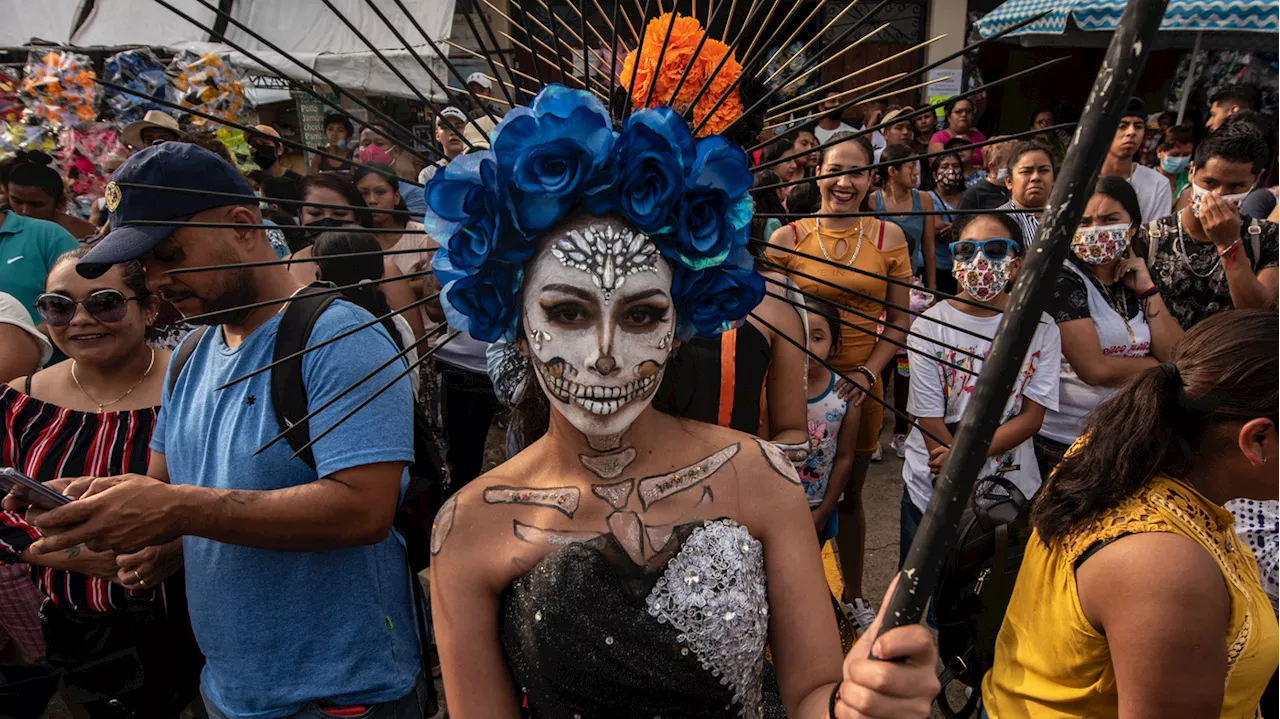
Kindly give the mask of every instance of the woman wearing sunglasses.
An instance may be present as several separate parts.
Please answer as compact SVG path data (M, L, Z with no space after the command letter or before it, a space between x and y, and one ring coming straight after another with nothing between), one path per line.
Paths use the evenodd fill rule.
M74 267L87 248L67 251L55 261L35 305L54 342L71 359L0 387L0 466L11 466L40 481L79 476L107 476L147 470L150 436L160 404L168 353L149 348L145 336L158 311L159 299L147 292L141 267L135 262L117 266L96 280L83 279ZM41 611L48 663L63 671L67 701L83 706L89 716L175 717L196 695L201 657L191 641L183 589L181 540L130 555L91 551L83 546L46 554L30 549L41 534L22 515L0 511L0 562L31 564L30 580L47 596Z
M954 263L952 271L960 290L956 299L943 300L926 310L913 326L913 335L908 339L911 382L906 411L918 420L907 439L903 475L906 486L901 505L900 559L906 555L932 493L934 481L952 442L952 433L968 405L980 371L1009 301L1009 290L1021 264L1023 238L1016 222L1006 213L960 216L953 227L958 240L950 245ZM1056 326L1045 316L1028 348L1021 371L988 450L988 462L979 477L998 476L1014 485L1030 498L1042 483L1034 458L1032 438L1040 428L1047 410L1057 409L1059 385L1060 337Z
M1071 245L1071 253L1053 288L1048 308L1064 339L1059 409L1048 412L1035 441L1036 454L1043 476L1056 465L1067 448L1081 436L1086 416L1131 378L1169 358L1174 344L1184 332L1168 310L1142 258L1133 256L1132 240L1140 230L1141 218L1137 193L1122 177L1100 177L1092 192Z
M906 333L896 328L906 326L906 313L897 307L908 307L911 264L905 233L895 224L870 217L847 216L862 210L872 183L871 173L863 168L872 163L873 149L864 138L838 133L831 138L845 140L823 150L818 175L836 175L815 181L821 196L821 216L795 221L772 233L770 244L781 249L768 252L767 261L781 266L802 291L819 295L825 300L860 313L841 312L840 349L828 359L833 367L853 382L839 380L836 392L851 405L843 422L859 422L853 476L838 507L839 531L837 538L844 582L845 613L864 628L875 618L870 604L861 596L865 530L861 493L878 440L884 412L882 402L866 398L866 393L883 398L882 373L895 356L896 346L892 341L904 342ZM884 312L888 315L883 335L878 336L876 319ZM890 284L883 277L895 278L904 284Z

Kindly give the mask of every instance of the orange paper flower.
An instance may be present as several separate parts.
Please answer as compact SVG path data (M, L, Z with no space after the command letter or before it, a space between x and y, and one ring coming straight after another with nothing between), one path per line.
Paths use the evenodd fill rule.
M699 124L742 74L741 64L731 56L717 72L717 67L730 49L723 42L709 38L698 50L704 31L696 18L676 15L673 23L671 12L649 21L640 47L626 55L619 81L623 87L630 87L633 108L669 106L684 115L710 76L711 82L693 109L694 124ZM697 134L701 137L720 132L740 117L744 107L735 87ZM663 51L663 41L670 27L670 36ZM679 94L672 97L679 84Z

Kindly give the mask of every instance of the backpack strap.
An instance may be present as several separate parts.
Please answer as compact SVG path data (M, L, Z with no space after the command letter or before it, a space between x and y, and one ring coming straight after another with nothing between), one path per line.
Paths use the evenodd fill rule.
M1251 262L1251 269L1256 273L1258 265L1261 263L1260 251L1261 227L1261 220L1257 218L1251 218L1251 223L1248 231L1252 253Z
M209 327L208 325L201 325L191 332L182 340L172 356L167 381L167 389L171 397L178 377Z
M274 366L270 372L272 402L277 421L290 447L296 452L310 441L308 422L302 420L308 413L307 395L303 380L303 357L297 357ZM305 349L315 324L319 317L338 296L335 292L320 293L333 285L317 282L303 289L287 304L278 327L273 352L273 363ZM309 448L299 456L308 466L315 468L314 457Z

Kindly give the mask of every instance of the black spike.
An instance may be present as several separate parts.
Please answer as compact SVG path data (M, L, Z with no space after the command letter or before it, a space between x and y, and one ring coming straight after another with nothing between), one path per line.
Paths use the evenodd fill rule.
M756 17L757 13L764 7L766 3L760 3L753 6L743 24L739 29L732 42L727 44L727 51L710 73L690 102L690 107L695 109L702 96L707 92L715 78L727 62L736 52L746 29ZM743 68L743 75L747 74L747 66L740 64ZM709 112L704 118L704 120L712 116ZM696 135L696 129L690 133Z
M834 213L808 213L804 214L790 213L753 213L753 218L776 218L780 219L791 218L803 219L808 218L845 218L899 216L967 215L1003 213L1008 214L1039 214L1044 208L993 208L989 209L975 208L964 209L939 210L869 211Z
M653 76L650 81L648 90L641 109L647 108L651 100L657 84L657 80L661 70L661 67L677 15L675 8L677 3L673 2L673 6L670 16L670 20L660 48Z
M486 48L469 13L463 13L464 18L495 79L498 84L502 84L502 77L492 56L493 52L499 52L499 45L487 16L481 8L473 3L473 8L478 16L489 40L490 46ZM513 108L518 104L512 96L508 96L508 100ZM534 64L536 69L537 62L535 57ZM514 75L511 76L514 82Z
M589 43L587 39L587 30L588 24L584 13L585 5L583 5L583 0L579 0L579 4L582 5L577 11L580 18L581 40L583 47L583 52L582 56L583 62L584 81L590 77L590 68L587 55Z
M612 118L614 104L613 99L619 64L617 56L618 38L618 15L622 0L614 0L613 14L611 25L611 44L609 48L610 65L609 70L609 79L607 99L607 104ZM593 0L594 1L599 9L599 0Z
M292 256L278 260L214 265L168 270L165 274L182 274L281 265L312 263L330 259L422 253L426 254L435 253L437 248L422 249L415 249L385 250L362 252L340 253L318 257L295 258Z
M145 99L154 104L174 109L209 120L213 122L240 130L250 135L270 137L271 140L304 152L309 152L350 165L368 169L381 174L386 171L360 162L319 150L291 140L267 135L254 127L227 120L214 115L149 95L97 77L92 80L97 84L131 95ZM421 187L416 181L404 180L404 182ZM264 198L256 198L260 201Z
M438 292L413 302L400 309L394 309L370 320L327 339L299 350L241 376L228 381L214 389L223 390L259 374L266 372L279 365L298 358L308 353L319 349L362 330L374 326L391 317L405 313L439 297L440 293ZM424 338L439 334L447 325L442 324L424 333Z
M400 135L402 144L407 143L405 150L427 162L435 161L417 150L413 143L416 138L410 130L399 124L396 120L309 66L236 19L228 12L206 0L195 0L200 5L215 13L217 17L242 30L271 50L277 53L329 86L334 92L350 99L361 107L388 123L388 127ZM289 76L255 54L223 37L220 41L243 54L297 89L310 95L348 118L364 123L361 119L353 116L344 108L320 94L313 92L292 80ZM201 23L165 0L153 0L194 26L212 34L218 34L211 28ZM307 148L307 151L319 154L316 150ZM443 156L436 152L437 157Z
M912 336L927 340L932 343L979 360L985 359L984 357L955 346L948 345L933 338L918 334L905 327L893 324L879 317L866 314L832 302L820 295L802 290L766 276L765 281L769 283L798 293L808 298L825 302L839 309L884 326L902 332L907 336ZM836 318L839 323L866 334L875 336L908 351L920 354L924 354L904 343L879 334L875 330L860 326L841 318ZM766 294L803 310L811 309L806 303L797 301L770 291L766 289ZM972 374L977 374L970 370L939 358L938 361L960 371ZM918 317L931 320L922 314Z
M819 357L801 343L800 343L753 312L749 315L776 335L784 339L800 349L811 358L817 361L838 377L852 384L856 384L850 377L834 367L825 359ZM949 447L948 443L933 434L916 422L906 412L894 407L885 400L875 396L873 392L864 392L864 398L873 400L902 418L926 436L945 447Z
M893 308L919 318L927 319L937 324L989 341L990 339L977 333L935 318L924 318L923 313L888 301L886 297L882 298L855 290L815 276L777 264L765 259L756 259L760 263L775 268L781 273L801 277L857 296L888 308ZM852 309L836 304L842 310L853 312ZM868 273L881 279L890 279L886 277ZM912 285L913 289L928 289ZM957 297L958 301L964 301Z
M720 11L725 8L725 1L721 0L720 5L716 7L714 12L709 16L707 26L703 28L703 33L676 85L671 94L670 104L674 104L679 93L686 81L692 68L703 48L711 33L711 26L719 16Z
M429 234L425 229L419 230L392 228L369 228L353 225L346 227L337 226L331 227L317 228L306 225L285 225L251 224L227 222L209 222L166 220L132 220L128 225L147 226L162 226L231 229L265 229L300 230L317 230L322 231L345 230L375 234Z
M332 0L320 0L373 54L391 72L424 104L434 117L433 122L438 124L441 120L440 107L420 91L415 84L411 81L339 10L333 5ZM460 132L459 137L470 151L478 149ZM410 50L410 54L417 58L416 53ZM448 86L442 86L442 90L446 90Z
M184 322L198 324L203 320L214 319L235 311L257 309L268 306L288 303L294 298L292 296L262 301L182 318ZM338 293L358 287L364 287L398 281L429 274L434 271L429 269L421 271L408 273L395 277L372 280L364 280L346 285L329 288L311 293L316 295Z
M374 0L365 0L366 4L391 32L402 45L406 51L415 59L421 68L441 89L447 96L449 88L448 84L437 76L424 59L415 51L410 43L380 9ZM497 119L489 109L488 105L480 101L466 82L462 80L463 90L470 96L492 121L496 124ZM475 119L468 119L483 135L483 131ZM444 64L452 70L452 64L448 62L447 58L442 57ZM417 20L409 15L411 22L417 27ZM505 89L499 78L498 84Z
M459 332L455 330L449 335L445 337L435 346L427 350L415 361L411 363L391 380L376 391L318 435L313 437L292 455L291 459L296 458L306 451L314 444L349 419L401 379L416 369L438 351L445 344L457 336Z
M408 210L401 210L312 202L301 200L291 200L279 198L266 198L255 195L250 195L188 188L184 188L120 181L115 184L124 189L132 188L197 195L221 197L246 200L246 204L256 205L264 200L272 203L286 205L306 206L386 214L408 218L414 216Z
M936 289L915 285L910 282L879 274L810 254L795 249L770 244L761 240L750 240L750 242L761 246L767 251L778 251L808 259L840 269L882 280L888 283L906 287L910 289L917 289L944 299L952 299L965 304L998 313L1003 311L998 308L984 303L967 299ZM785 273L794 273L794 271L761 257L758 261L778 267ZM876 298L865 294L866 299L881 302ZM840 289L846 289L836 285L831 285Z
M644 42L647 38L648 14L653 0L646 0L640 19L641 40L635 51L635 58L632 68L632 76L627 91L625 107L631 108L624 113L624 118L636 110L633 99L634 87L639 71L639 66ZM659 10L662 5L659 1ZM619 2L622 0L614 0Z
M530 54L534 75L537 79L540 88L535 89L535 93L539 89L547 84L542 75L540 65L541 65L540 58L532 52L532 46L534 43L534 38L530 24L528 11L524 7L522 2L510 3L519 9L521 18L521 26L525 33L526 39L531 47Z

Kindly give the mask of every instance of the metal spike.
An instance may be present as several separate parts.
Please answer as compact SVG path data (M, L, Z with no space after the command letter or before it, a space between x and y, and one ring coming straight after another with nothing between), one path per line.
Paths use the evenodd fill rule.
M892 80L902 77L906 73L898 73L885 78L877 79L851 89L842 91L831 97L841 97L881 85L888 80ZM802 118L788 119L771 126L775 127L804 122L814 117L820 117L822 112ZM780 118L788 118L790 111L786 111L765 117L766 122ZM830 98L824 98L796 110L803 109L821 104ZM785 133L780 133L763 144L768 144L785 135ZM852 76L856 71L845 78Z
M648 12L653 0L646 0L644 8L641 10L640 23L642 38L635 51L635 58L631 70L631 77L627 92L625 105L627 109L624 116L628 116L637 110L634 106L634 87L639 71L639 67L644 43L648 35ZM639 8L639 0L635 0L638 10ZM659 10L662 4L659 0Z
M528 22L529 20L529 13L518 0L512 0L510 4L519 9L521 17L521 22L518 26L514 21L510 23L514 27L521 27L525 34L526 38L532 40L533 34ZM544 82L540 66L540 58L536 55L532 55L531 58L534 74L537 79L537 84L534 91L531 96L535 95L546 83Z
M678 95L689 75L694 63L699 56L706 42L711 36L710 26L718 16L719 10L724 8L723 2L716 9L715 14L708 18L707 26L704 26L702 35L670 96L668 103L673 106L677 101ZM710 10L710 0L709 1L709 12Z
M916 52L946 37L946 33L929 39L917 45L861 68L859 72L865 72L897 59L907 54ZM847 49L824 60L806 72L815 72L847 51ZM886 96L908 91L915 88L908 87L895 89ZM934 80L913 87L917 88L935 82ZM862 101L865 102L870 101L877 98L870 98Z
M407 17L414 28L426 41L436 55L441 58L445 65L466 90L470 93L470 89L465 79L444 53L439 48L415 17L404 4L402 0L392 0L398 9ZM516 102L513 96L503 87L503 93L510 105L514 106ZM498 118L489 113L490 118L497 122ZM500 78L494 77L495 82L501 83Z
M414 83L407 78L349 19L336 8L331 0L320 0L355 37L363 43L379 61L409 89L426 107L434 117L433 124L438 124L442 118L440 114L441 108L433 101L421 92ZM473 151L477 149L463 133L459 133L459 137L469 150ZM410 55L417 56L410 50ZM442 89L448 88L446 84Z
M803 218L841 218L864 217L961 215L998 213L1005 214L1039 214L1043 209L1027 208L971 208L967 209L934 210L866 211L835 213L825 213L821 212L804 214ZM796 213L753 213L753 218L797 218Z
M359 206L312 202L301 200L292 200L277 198L264 198L257 195L249 195L225 192L147 184L124 181L117 181L117 186L126 189L132 188L174 193L228 198L246 200L245 204L256 205L262 201L285 205L308 206L332 209L338 209L356 211L365 210L375 213L392 215L407 218L412 217L412 213L406 210L385 209Z
M965 145L960 145L938 151L921 154L914 156L916 160L923 160L1029 136L1039 135L1053 130L1074 128L1077 123L1061 123L1044 128L1024 131ZM822 175L755 187L752 191L759 191L837 177L848 174L897 165L905 160L897 161L882 161ZM882 123L858 132L857 136L885 127L888 123ZM774 161L757 166L755 170L773 166L789 158L781 158ZM892 122L897 123L912 117L920 111L893 118ZM815 148L797 154L797 156L807 155L819 149ZM837 144L848 141L853 138L846 138L833 142ZM928 110L935 106L926 106L921 110Z
M423 353L417 360L410 364L390 381L371 395L318 435L312 438L292 455L291 459L296 458L363 408L405 376L416 369L433 355L445 344L460 334L456 330L449 335L445 337L436 345Z
M359 325L313 345L308 346L239 377L233 379L219 386L215 390L223 390L259 374L266 372L279 365L298 358L306 354L324 347L364 329L374 326L391 317L405 313L438 298L442 293L438 292L417 300L402 308L392 310ZM439 334L448 325L442 324L424 333L424 338ZM340 256L338 255L326 256L326 259Z
M750 60L754 57L753 52L756 45L769 27L769 22L780 3L775 2L761 24L751 42L743 53L741 60L744 75L749 72L748 68L751 64ZM788 19L797 11L801 4L797 2L792 4L791 8L784 17L783 21L779 23L780 27L785 26Z
M552 51L555 56L561 80L561 84L568 85L568 79L571 75L572 67L567 64L560 49L560 39L553 23L550 28L535 16L529 16L537 24L552 37ZM481 0L488 6L498 12L497 8L488 0ZM528 15L528 9L521 4L521 9ZM586 77L581 83L586 87Z
M914 285L913 283L833 261L796 250L766 243L758 240L750 240L753 244L764 245L765 251L779 251L812 260L821 264L825 264L860 275L872 277L888 283L912 289L920 290L932 295L946 299L952 299L965 304L998 313L1003 313L1001 309L984 303L966 299L940 290ZM785 274L794 274L822 283L827 282L762 257L757 262L771 266ZM833 287L881 304L888 304L879 298L848 288L832 284ZM919 313L895 304L895 308L918 315ZM959 331L975 334L961 328L953 327Z
M614 18L611 24L611 29L615 41L611 48L616 48L618 30L619 26L616 19L622 4L622 0L614 0ZM640 37L626 11L621 11L621 15L629 27L634 41L638 46L640 43ZM601 6L599 0L592 0L598 12L604 17L606 13Z
M857 384L849 376L837 369L825 359L817 356L802 343L791 337L759 316L756 312L751 312L750 316L762 325L773 332L775 336L780 337L802 350L806 355L817 361L838 377L852 384ZM894 407L888 402L871 392L864 392L864 398L873 400L904 419L909 424L917 429L924 435L945 447L950 447L947 443L923 427L913 419L906 412Z
M584 70L584 78L590 75L587 65L586 54L588 50L604 65L604 59L594 49L590 49L585 40L562 18L558 15L547 5L546 0L538 0L553 21L557 22L576 39L581 43L583 48ZM565 41L560 41L567 49L568 47L571 51L577 49ZM573 7L570 2L570 7Z
M203 7L215 13L217 17L236 27L330 87L335 93L348 98L386 123L388 128L400 135L400 141L408 152L428 163L443 158L443 154L433 148L427 148L437 156L433 158L425 155L414 146L415 135L393 118L328 78L235 18L228 12L206 0L194 0ZM315 98L335 111L362 124L368 124L366 120L354 116L339 104L296 83L285 73L279 70L259 56L226 38L225 35L202 23L165 0L153 0L196 27L220 38L220 42L243 54L297 89ZM305 148L309 152L323 154L312 148Z
M795 39L803 29L807 27L817 14L826 4L825 0L816 4L814 8L808 16L798 24L793 32L786 40L779 44L776 51L760 64L760 72L764 71ZM852 0L836 17L837 19L850 9L858 4L861 0ZM785 27L785 21L779 27ZM765 48L771 43L766 42ZM817 35L820 37L821 32Z
M909 336L919 337L939 346L946 348L979 360L984 360L983 356L940 342L934 338L916 333L905 327L893 324L877 316L870 315L833 302L819 295L792 287L784 282L765 276L764 280L773 285L797 292L806 297L825 302L832 305L842 312L847 312L882 326L900 331ZM875 336L908 351L935 359L932 355L910 347L905 343L880 334L873 328L863 327L838 317L837 322L868 335ZM772 296L802 310L809 309L806 303L797 301L772 292L766 289L766 295ZM962 372L976 374L971 370L938 358L938 361ZM917 316L921 321L933 319L922 314Z
M134 96L143 98L156 105L170 108L239 130L253 136L266 136L286 146L305 152L309 152L350 165L367 169L384 174L384 169L375 168L363 163L332 154L291 140L267 135L254 127L238 123L207 113L143 93L139 91L96 77L92 80L97 84ZM408 183L422 188L421 184L411 180L401 180Z
M618 32L617 17L620 10L621 0L614 0L613 15L610 21L611 41L609 47L610 57L608 91L606 97L606 105L609 110L611 118L613 117L613 98L619 64L617 55L618 45ZM603 17L605 12L600 7L599 0L592 0Z
M864 102L872 102L886 99L901 93L919 89L937 83L953 79L953 75L931 79L925 82L902 88L897 88L882 94L869 98ZM825 113L816 113L805 117L793 120L779 122L765 127L769 128L777 127L795 123L803 123L821 116ZM823 101L816 101L814 105L819 105ZM773 118L766 118L766 120L775 119L782 116L777 116ZM790 133L780 133L780 137ZM900 77L906 73L899 73ZM895 117L895 122L899 121Z
M802 57L805 52L812 44L816 42L850 10L859 3L851 2L838 13L807 42L803 45L799 51L791 55L775 72L762 82L767 85L785 71L797 58ZM828 60L833 59L847 51L849 47L856 47L868 37L864 36L831 56ZM819 68L806 68L805 74L812 72ZM762 70L767 69L767 64Z
M428 235L427 230L416 230L393 228L369 228L353 224L343 227L314 228L307 225L250 224L228 222L210 222L167 220L136 220L127 223L132 226L192 227L199 228L238 229L251 229L318 230L322 231L337 230L346 230L374 234L407 234Z
M731 57L736 53L736 49L741 41L746 28L750 25L756 14L765 5L757 4L757 0L753 0L753 5L746 19L731 43L727 43L728 50L713 69L690 102L690 107L695 109L703 96L709 89L715 78ZM704 117L704 121L711 117L713 113L709 113ZM701 122L698 127L690 133L696 135L696 130L700 129ZM745 74L745 65L743 65Z
M273 305L285 304L290 301L293 297L283 297L224 309L217 311L204 313L190 317L184 317L184 322L197 324L202 320L211 319L223 316L229 312L256 309ZM358 287L381 284L408 279L433 273L432 269L408 273L396 277L367 280L322 290L312 294L332 294Z
M164 274L184 274L211 271L218 271L230 269L251 268L278 265L286 265L308 263L316 263L324 260L372 256L380 256L421 253L428 254L436 252L438 248L413 248L345 253L337 253L320 257L314 257L296 258L292 256L276 260L225 264L168 270Z
M665 54L677 15L676 10L676 3L673 1L673 6L670 16L670 20L667 27L655 66L654 75L649 84L645 99L642 105L642 109L648 107L657 84L657 78L660 73ZM633 77L637 73L633 72Z
M449 40L442 41L451 48L458 50L477 58L484 60L488 60L487 56L457 44ZM504 70L512 76L523 78L535 83L541 84L537 78L512 68L504 63L499 65ZM519 88L531 96L536 93L530 92L527 88ZM511 87L518 87L513 85Z

